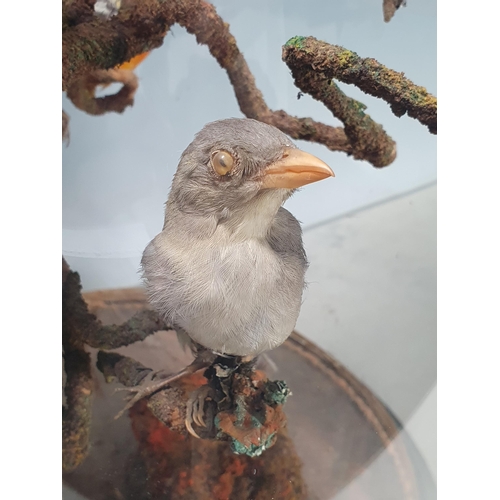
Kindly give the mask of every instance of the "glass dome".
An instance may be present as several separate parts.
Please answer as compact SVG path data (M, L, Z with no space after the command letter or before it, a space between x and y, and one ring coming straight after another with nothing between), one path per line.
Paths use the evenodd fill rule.
M116 422L111 419L122 402L97 369L92 368L95 381L90 454L76 470L64 474L64 498L195 498L194 488L176 497L163 481L156 491L144 478L174 470L179 478L208 462L236 488L274 483L270 490L261 490L262 499L271 491L279 498L349 499L436 498L436 137L414 118L394 116L388 103L364 93L355 86L337 82L343 92L367 106L366 111L397 144L397 159L384 169L313 142L294 140L300 148L324 160L335 172L335 177L303 187L284 206L302 223L304 244L310 262L305 293L296 331L284 345L269 354L269 378L286 380L293 394L284 406L288 421L287 433L273 452L283 467L270 470L265 451L256 467L246 464L245 473L233 472L243 465L224 453L192 440L177 469L171 463L160 466L154 450L138 437L145 413L137 406L129 416ZM134 70L139 82L132 107L94 117L81 111L64 94L63 109L69 117L70 144L63 147L63 255L73 271L79 273L89 309L105 323L121 322L146 307L139 271L141 255L149 241L163 229L164 205L182 152L205 123L224 118L243 116L228 76L204 45L177 23L167 32L162 46L153 50ZM388 24L383 21L382 1L301 2L293 0L242 4L219 0L211 2L232 33L269 108L336 127L343 125L323 104L297 88L289 68L282 60L282 46L294 36L311 36L376 60L436 95L436 1L413 2L398 10ZM179 368L189 360L169 332L160 332L137 344L116 350L154 369ZM219 498L230 498L208 474L204 481L218 486ZM98 95L111 94L121 87L113 84ZM94 366L97 351L90 349ZM209 498L208 492L196 498Z

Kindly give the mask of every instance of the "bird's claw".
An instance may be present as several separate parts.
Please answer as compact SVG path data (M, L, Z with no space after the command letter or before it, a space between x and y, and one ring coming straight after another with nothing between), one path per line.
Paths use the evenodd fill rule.
M197 438L201 438L194 430L192 426L193 423L200 427L206 427L206 424L204 420L204 406L207 398L211 398L213 390L209 385L205 385L192 392L187 402L185 424L187 431L193 436Z
M135 394L127 403L125 407L115 416L115 420L119 418L136 403L145 397L149 396L189 374L194 373L200 369L208 366L208 363L204 360L194 360L190 365L177 373L169 376L160 380L146 386L119 388L114 391L127 391Z

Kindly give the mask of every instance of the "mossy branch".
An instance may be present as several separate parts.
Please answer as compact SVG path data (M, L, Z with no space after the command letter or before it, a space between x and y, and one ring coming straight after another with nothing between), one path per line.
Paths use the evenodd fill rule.
M396 156L396 143L387 135L382 126L373 121L370 116L365 113L366 106L359 102L346 96L330 77L326 76L323 71L312 68L301 61L296 64L294 57L290 55L292 45L284 45L283 50L283 59L291 68L293 77L298 88L320 101L332 112L334 116L343 122L345 127L345 132L353 148L353 156L358 159L363 159L368 161L376 167L384 167L393 162ZM300 39L293 39L287 43L301 43ZM293 61L290 65L289 58Z
M424 88L416 85L407 78L403 74L387 68L372 58L361 58L356 53L339 46L329 44L312 37L294 37L287 42L283 48L283 59L290 68L300 88L305 92L310 92L307 86L301 87L305 82L301 82L301 75L305 73L317 74L318 78L330 80L335 79L348 84L353 84L366 93L375 97L381 98L390 104L392 112L399 117L406 113L428 127L429 131L433 134L437 134L437 99ZM314 86L311 90L317 92Z

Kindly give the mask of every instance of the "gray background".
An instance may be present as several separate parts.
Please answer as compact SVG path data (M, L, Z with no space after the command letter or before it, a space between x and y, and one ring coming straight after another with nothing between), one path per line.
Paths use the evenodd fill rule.
M305 187L285 205L304 224L306 249L311 262L308 278L309 284L297 329L345 364L385 402L407 427L435 477L436 287L436 138L414 119L393 117L387 104L363 94L352 86L340 85L346 93L368 105L367 112L386 129L398 144L398 159L390 166L381 170L315 144L299 141L299 146L329 163L337 177ZM71 266L80 272L85 290L139 285L138 269L141 251L162 226L164 204L180 154L206 121L241 115L227 76L204 46L198 46L194 37L176 25L166 37L163 47L154 51L136 70L141 83L133 106L122 115L111 114L100 117L85 116L63 97L63 108L70 116L71 144L63 150L63 251ZM281 46L294 35L312 36L353 50L363 57L373 57L436 94L436 4L435 0L410 1L408 6L399 10L389 24L383 22L381 0L293 1L276 0L247 3L221 0L213 2L233 33L270 108L339 125L324 106L306 95L297 101L297 89L281 56Z

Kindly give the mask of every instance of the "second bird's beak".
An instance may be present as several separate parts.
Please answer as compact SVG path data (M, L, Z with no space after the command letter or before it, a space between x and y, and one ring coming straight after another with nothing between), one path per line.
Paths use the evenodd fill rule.
M268 165L263 173L262 182L262 189L273 188L283 188L292 189L330 177L335 177L334 173L328 165L318 158L297 148L286 148L283 157L279 160Z

